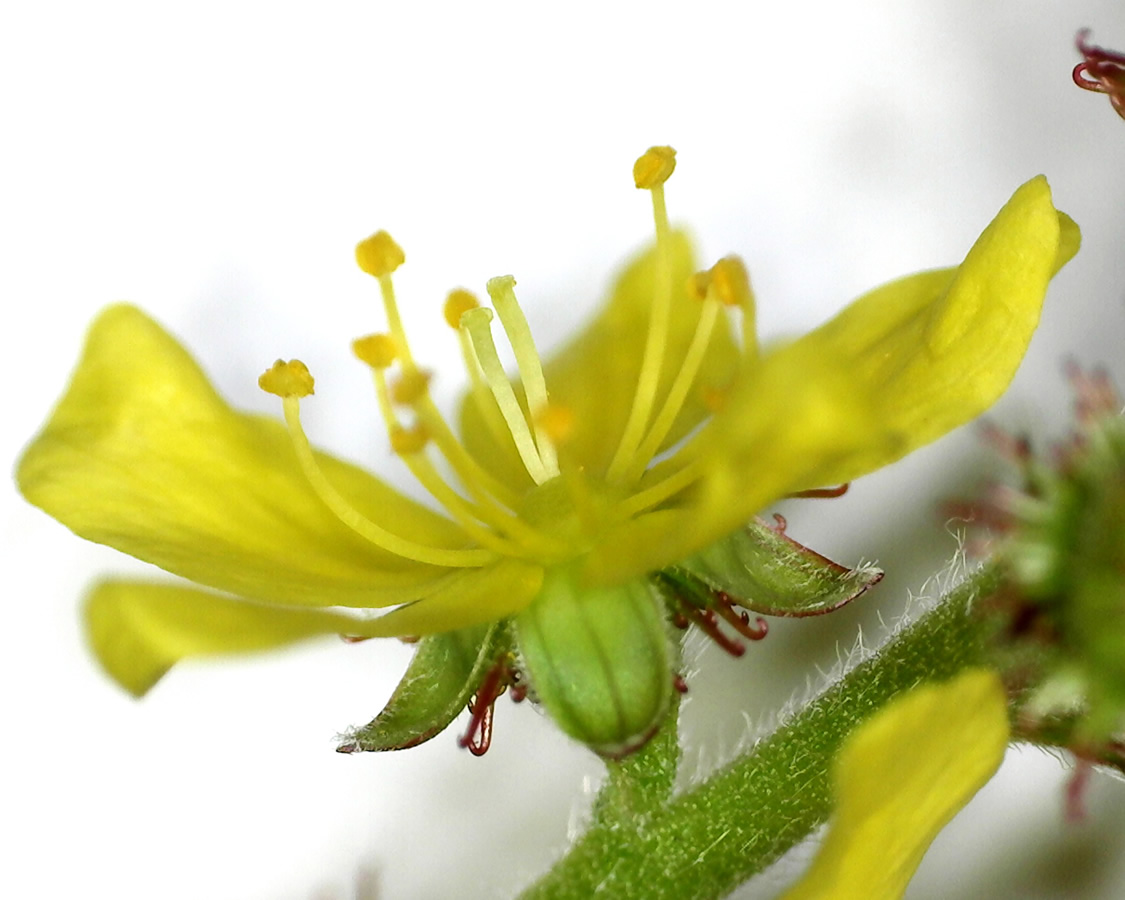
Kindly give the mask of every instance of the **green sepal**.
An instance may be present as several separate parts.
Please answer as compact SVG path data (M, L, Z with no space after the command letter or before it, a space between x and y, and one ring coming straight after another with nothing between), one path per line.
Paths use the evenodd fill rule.
M640 748L656 733L669 710L673 686L672 647L662 602L644 578L616 586L583 586L576 571L560 567L550 570L537 599L514 619L514 633L532 698L544 708L563 731L601 755L618 759Z
M427 741L445 729L463 710L498 657L508 649L510 638L506 622L499 622L423 637L403 677L382 712L367 725L353 729L342 736L336 751L345 753L407 749Z
M759 614L784 617L804 617L825 614L841 607L865 592L884 577L880 569L868 566L849 569L817 553L786 535L782 527L774 527L756 517L752 522L702 551L665 570L672 580L688 575L703 582L709 589L725 593L738 605Z

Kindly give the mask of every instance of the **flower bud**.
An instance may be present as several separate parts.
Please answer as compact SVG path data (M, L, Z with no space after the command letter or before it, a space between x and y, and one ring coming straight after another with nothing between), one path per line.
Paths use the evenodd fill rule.
M605 757L618 758L638 749L657 731L669 708L673 684L670 643L661 602L645 579L610 587L585 587L572 569L561 567L550 571L535 602L515 619L516 639L533 698L543 706L563 731Z

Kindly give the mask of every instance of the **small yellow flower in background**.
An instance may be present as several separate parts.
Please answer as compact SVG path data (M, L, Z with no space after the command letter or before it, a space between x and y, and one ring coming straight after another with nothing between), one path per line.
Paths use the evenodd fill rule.
M753 294L743 264L732 256L699 273L687 239L668 225L663 186L675 164L671 148L654 148L637 160L635 183L651 193L657 243L625 269L600 316L552 358L542 363L508 275L489 281L490 309L464 289L452 292L443 313L459 336L470 383L456 431L437 409L402 326L392 275L406 255L384 231L360 243L356 262L380 285L388 331L357 339L353 352L371 368L377 400L393 447L444 511L426 509L357 467L312 449L302 428L299 405L313 394L313 377L299 361L279 362L261 377L262 388L281 397L286 422L231 410L178 342L131 305L110 307L95 321L68 391L18 466L23 495L84 538L109 545L208 589L112 579L93 589L85 609L93 648L110 675L140 696L182 657L258 650L332 632L364 637L444 633L511 617L518 657L532 677L535 694L568 733L607 753L625 752L650 736L669 704L672 661L657 573L735 532L766 504L798 491L844 482L879 468L980 414L1006 389L1035 330L1048 281L1078 248L1078 228L1053 206L1045 178L1034 178L1018 190L957 267L916 274L873 290L823 326L793 342L760 349L755 331ZM514 382L504 370L492 336L496 316L520 369ZM399 608L377 619L339 610Z
M781 900L893 900L901 896L935 836L993 775L1001 764L1009 737L1006 695L999 678L993 671L977 669L965 673L945 684L918 687L889 704L850 737L835 761L836 807L826 838L808 873Z

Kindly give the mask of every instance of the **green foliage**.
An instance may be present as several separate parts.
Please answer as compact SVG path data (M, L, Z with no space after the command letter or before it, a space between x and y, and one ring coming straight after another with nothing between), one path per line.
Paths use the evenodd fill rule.
M971 614L972 604L997 589L998 575L988 567L948 594L930 611L891 639L875 656L863 661L771 734L709 778L669 800L667 789L678 758L674 722L671 716L659 735L636 759L614 768L597 802L591 827L549 873L523 893L524 900L582 900L594 896L616 900L703 900L724 896L808 835L830 814L829 769L832 758L849 733L894 697L924 681L946 679L967 666L980 664L983 652L981 625Z

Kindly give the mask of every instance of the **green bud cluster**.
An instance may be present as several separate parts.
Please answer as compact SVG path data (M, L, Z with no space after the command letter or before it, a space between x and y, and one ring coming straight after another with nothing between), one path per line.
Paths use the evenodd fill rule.
M1021 489L996 488L981 512L1005 538L996 553L1008 585L982 610L997 617L999 658L1012 687L1037 683L1022 708L1022 717L1044 731L1067 733L1064 744L1087 755L1112 745L1125 724L1125 419L1120 414L1120 399L1104 374L1087 375L1071 373L1077 394L1077 431L1045 461L1033 455L1026 443L1010 440L1005 444L1022 469Z

